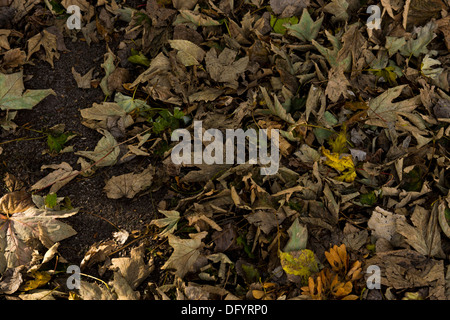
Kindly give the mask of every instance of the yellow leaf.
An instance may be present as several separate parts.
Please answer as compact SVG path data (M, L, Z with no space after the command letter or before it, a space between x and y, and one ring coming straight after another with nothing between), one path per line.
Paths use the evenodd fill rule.
M50 281L51 277L51 276L48 272L44 272L36 271L31 273L34 278L34 280L29 280L24 284L23 291L29 291L37 288L42 286L46 284Z
M279 251L280 260L284 271L289 274L304 277L305 281L312 273L318 272L318 264L312 251L308 249L301 250L288 252L283 252Z
M348 152L347 143L346 132L346 128L343 128L343 129L336 138L337 139L332 140L330 139L329 143L332 149L332 152L335 153L341 154L347 152Z
M351 182L356 178L355 168L351 155L346 156L342 156L337 153L332 153L328 150L322 147L322 154L328 159L323 163L337 170L343 174L335 179L342 181Z

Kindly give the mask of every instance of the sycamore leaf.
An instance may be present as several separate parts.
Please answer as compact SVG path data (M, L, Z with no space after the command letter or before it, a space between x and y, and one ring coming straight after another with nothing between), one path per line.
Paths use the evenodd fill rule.
M72 73L75 80L78 88L88 89L92 87L91 86L92 75L95 68L94 67L92 68L83 76L79 73L76 71L74 67L72 67Z
M293 36L303 41L310 41L316 38L319 32L323 20L323 16L314 22L311 17L307 9L304 9L300 20L297 24L285 25L288 30L288 34Z
M190 23L194 25L196 27L202 26L203 27L214 26L218 26L222 24L222 22L217 21L206 15L202 14L195 13L194 11L186 10L179 10L180 14L180 15L176 20L173 25L184 23Z
M380 95L373 99L369 101L369 107L368 112L369 120L367 120L365 124L383 127L388 128L388 122L395 122L397 119L397 113L401 112L408 113L414 110L420 103L420 96L418 96L405 100L398 102L393 102L393 100L400 96L401 92L407 85L401 85L387 90Z
M315 40L311 40L312 43L317 49L327 60L332 68L336 68L344 71L348 69L351 64L352 58L351 53L344 57L339 56L339 52L342 48L342 44L339 38L334 36L329 32L325 29L325 34L332 45L332 49L326 48L321 45Z
M237 89L239 84L237 80L240 75L245 72L249 63L249 58L250 57L246 56L235 61L236 55L237 57L237 52L230 49L226 47L218 56L214 48L207 52L205 57L206 69L214 81L225 83L227 85L232 88Z
M405 45L400 48L400 52L403 56L408 57L412 55L418 57L422 54L428 53L427 45L437 36L434 31L437 27L436 22L431 21L423 27L418 28L414 31L417 35L416 39L411 39L407 41Z
M163 231L159 233L159 237L163 237L173 233L177 228L177 224L180 219L180 213L177 211L172 211L158 210L158 211L166 216L166 218L156 219L152 220L149 224L154 224L160 228L166 227Z
M162 269L166 269L173 268L176 270L175 273L178 277L183 278L186 273L188 273L191 268L200 256L200 250L204 245L202 239L207 235L206 231L193 235L191 233L191 239L182 239L178 237L171 234L168 234L169 244L174 250L171 256L161 268Z
M107 96L111 95L113 93L108 87L108 80L109 76L113 73L116 68L115 63L116 57L112 51L111 51L108 46L108 51L104 56L104 63L101 64L101 66L105 71L105 75L102 79L100 83L100 86L104 94Z
M127 113L125 109L128 105L124 102L122 100L120 105L117 101L115 102L103 102L99 104L94 102L92 107L83 109L80 110L81 115L84 119L91 120L98 120L100 121L107 120L108 117L112 117L116 116L123 117ZM120 97L118 99L120 102ZM117 97L117 92L116 95Z
M78 175L79 171L74 169L66 162L62 162L61 164L47 165L43 165L40 170L49 169L53 169L55 170L34 184L31 188L31 190L39 190L51 186L50 193L55 193L62 187L73 179Z
M129 257L113 258L111 261L112 268L116 268L120 270L120 274L122 275L133 290L135 290L150 273L153 269L152 263L148 264L144 261L145 249L143 243L140 246L132 249Z
M0 72L0 108L3 110L10 110L31 109L42 100L51 94L56 95L52 89L40 90L27 90L24 92L25 88L23 82L23 71L7 75Z
M440 230L438 224L438 206L436 203L431 211L417 205L411 217L411 220L414 226L408 224L405 219L400 219L396 221L397 232L403 235L407 243L420 253L426 256L433 257L444 258L445 256L441 246L441 241Z
M141 110L149 109L150 107L144 100L136 99L132 97L121 94L123 93L117 92L115 95L114 100L126 113L130 113L131 112L137 108Z
M59 218L67 218L77 213L78 209L62 211L43 209L39 209L30 205L26 199L22 199L23 193L15 192L3 196L0 200L0 207L2 211L0 222L0 260L5 259L7 268L12 268L26 264L31 261L33 248L31 245L37 242L41 242L48 246L67 238L76 234L76 231L68 225L57 220Z
M104 188L108 198L113 199L118 199L123 197L132 198L139 192L150 186L152 184L154 172L154 168L150 166L140 173L131 173L115 176L108 180Z

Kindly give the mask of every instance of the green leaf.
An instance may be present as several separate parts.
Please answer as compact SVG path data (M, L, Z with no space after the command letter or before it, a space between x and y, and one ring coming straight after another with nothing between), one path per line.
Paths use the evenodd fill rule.
M53 209L57 204L57 197L56 193L49 193L45 198L45 204L47 208Z
M299 222L298 218L296 218L289 229L287 231L290 236L289 240L283 249L284 252L288 252L302 250L306 248L306 246L308 238L308 232L306 226L301 225Z
M428 53L427 45L437 36L434 32L437 26L432 20L423 27L421 27L417 33L416 39L411 39L407 41L405 45L400 48L400 52L403 56L408 57L412 55L419 58L419 55Z
M377 196L375 192L373 191L363 194L360 195L360 203L365 205L372 206L377 202Z
M135 64L139 64L144 66L149 67L150 63L150 60L140 51L133 49L131 49L131 51L132 55L127 59L128 61Z
M63 148L64 144L68 141L68 136L69 138L72 134L70 132L66 132L58 135L49 134L47 137L47 144L51 153L59 153Z
M126 113L130 113L131 112L137 108L142 111L147 110L145 109L150 109L150 107L144 100L136 99L132 98L134 97L127 96L119 92L116 92L114 100Z
M25 88L23 84L23 71L21 71L16 73L7 75L0 72L0 108L3 110L12 110L31 109L50 94L56 95L52 89L38 90L27 90L24 92Z
M286 33L287 27L285 24L295 24L299 21L297 17L295 17L279 18L273 15L271 15L270 24L273 29L275 33L282 34L284 35Z
M308 249L301 250L289 252L283 252L279 251L279 255L282 267L285 272L290 275L299 276L303 279L307 279L311 274L319 271L319 267L314 255L314 252Z
M322 24L323 16L321 18L314 22L311 17L307 9L305 8L300 19L299 23L290 25L286 25L288 34L293 36L303 41L310 41L316 38L318 34Z

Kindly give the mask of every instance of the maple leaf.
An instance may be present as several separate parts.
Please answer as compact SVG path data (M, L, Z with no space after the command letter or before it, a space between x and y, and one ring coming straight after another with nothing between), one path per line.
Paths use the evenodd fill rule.
M431 212L423 207L416 206L411 218L411 220L414 226L408 224L405 219L400 219L396 221L397 232L403 235L407 243L412 246L415 250L424 255L434 257L445 257L443 250L442 252L440 230L438 224L438 205L435 204Z
M323 163L341 172L342 175L335 178L340 181L353 182L356 177L355 167L351 155L343 156L337 153L330 153L330 151L324 148L322 150L323 155L327 157L327 160Z
M303 41L310 41L316 38L319 32L324 17L323 16L314 22L311 17L307 9L304 9L300 21L296 24L290 25L286 25L286 29L288 29L288 34L293 36Z
M3 110L10 110L31 109L42 100L50 94L56 95L52 89L38 90L27 90L24 92L25 88L23 82L23 71L7 75L0 72L0 108Z
M152 184L154 172L154 168L150 164L150 166L140 173L130 173L112 177L112 178L107 181L104 189L107 194L107 197L113 199L118 199L122 197L132 198L139 192L150 186Z
M76 232L73 228L66 224L57 220L59 218L64 218L69 217L77 213L78 209L62 211L36 208L29 200L29 196L24 191L18 191L11 193L5 194L0 200L0 270L6 267L11 268L26 264L31 261L31 254L33 250L33 244L41 242L48 247L60 241L76 234ZM1 264L4 260L4 265Z
M181 278L188 272L200 256L200 250L204 245L202 239L207 235L206 231L200 233L194 234L190 234L191 239L182 239L178 237L171 234L168 235L169 245L173 247L174 250L171 256L161 268L162 269L175 268L175 274Z
M177 228L177 224L180 219L180 213L177 211L171 210L173 211L158 210L158 211L166 216L166 218L156 219L152 220L149 224L154 224L159 227L161 228L163 227L167 227L158 235L161 237L167 236L169 234L173 233Z
M388 127L388 122L395 122L397 119L397 113L403 112L404 113L408 113L414 110L420 103L420 95L403 101L397 102L393 102L393 100L400 96L401 92L408 85L401 85L396 87L388 89L380 95L373 99L369 101L369 105L368 114L369 118L366 122L366 124L371 125L378 126L386 128Z
M27 41L28 47L28 51L27 60L29 60L32 55L36 52L40 50L41 46L44 48L46 54L45 59L50 65L54 68L53 58L59 58L59 53L57 49L57 36L51 33L44 29L43 32L37 34L31 38Z

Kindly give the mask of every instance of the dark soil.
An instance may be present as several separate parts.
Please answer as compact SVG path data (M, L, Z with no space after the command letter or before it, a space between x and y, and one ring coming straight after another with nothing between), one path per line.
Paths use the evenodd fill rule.
M17 177L28 188L51 171L45 170L41 171L41 165L58 164L64 161L68 163L75 169L79 169L78 156L71 152L56 155L42 154L47 148L47 142L43 134L35 131L43 131L55 125L64 123L66 131L74 132L78 135L66 144L74 146L74 151L93 150L102 136L97 132L81 124L80 109L91 107L94 102L99 103L104 100L104 96L100 88L82 89L78 88L71 72L72 67L81 74L85 74L90 68L95 67L94 78L104 77L100 65L103 61L103 56L107 49L104 41L89 46L83 41L74 42L66 38L65 44L69 52L61 53L60 59L54 61L54 70L48 63L36 60L36 64L24 66L24 75L32 75L31 79L25 82L26 89L35 89L52 88L57 96L49 96L31 110L20 111L14 121L19 127L16 132L1 138L3 150L1 155L0 176L8 172ZM86 178L80 175L58 191L58 196L69 197L73 206L80 208L79 214L64 220L76 230L78 234L62 242L59 251L70 263L79 264L90 245L96 242L110 238L113 232L120 228L131 232L135 230L141 231L155 216L155 197L159 202L163 195L168 195L167 190L159 190L155 195L148 193L133 199L109 200L103 190L106 181L113 176L140 170L148 165L148 156L144 159L136 158L129 162L111 167L101 168L92 176ZM40 194L45 195L49 190L43 190ZM44 137L40 139L30 139L30 138ZM24 139L9 142L20 138Z

